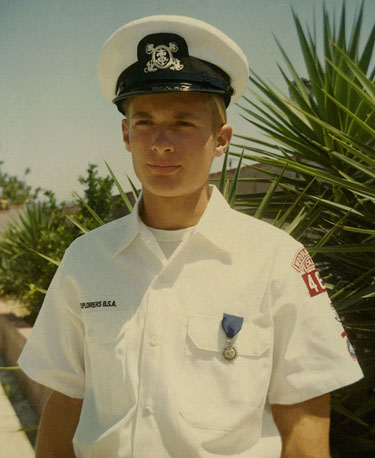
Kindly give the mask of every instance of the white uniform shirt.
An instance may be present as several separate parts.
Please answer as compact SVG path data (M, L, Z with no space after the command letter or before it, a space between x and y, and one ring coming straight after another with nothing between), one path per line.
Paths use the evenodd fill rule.
M67 251L50 287L40 314L19 361L22 368L31 378L71 397L84 398L81 417L74 439L77 458L203 458L217 456L250 458L257 449L256 458L262 458L258 447L265 403L293 404L321 395L358 380L362 375L340 323L336 319L323 285L306 250L286 233L268 224L232 210L215 187L206 210L191 236L185 239L167 260L151 232L140 220L137 212L99 228L75 240ZM227 339L221 325L223 313L244 317L243 327L233 341L239 355L229 362L221 355Z

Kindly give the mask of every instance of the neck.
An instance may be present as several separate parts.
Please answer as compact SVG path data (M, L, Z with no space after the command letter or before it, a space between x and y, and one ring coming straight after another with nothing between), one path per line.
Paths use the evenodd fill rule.
M211 191L207 184L205 186L191 194L182 196L170 197L157 196L149 193L144 188L143 193L143 201L140 210L140 215L144 223L149 226L157 229L172 230L176 230L194 226L198 223L207 206Z

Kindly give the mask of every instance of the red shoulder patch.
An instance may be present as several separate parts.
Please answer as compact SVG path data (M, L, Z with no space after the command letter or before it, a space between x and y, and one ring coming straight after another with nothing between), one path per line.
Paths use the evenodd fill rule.
M300 273L308 289L310 296L313 297L327 291L323 281L320 276L310 255L307 250L303 246L297 253L292 262L292 266L296 271Z
M342 337L346 339L347 348L349 353L352 358L352 359L356 360L358 359L354 349L350 342L348 337L346 331L343 331L341 334Z

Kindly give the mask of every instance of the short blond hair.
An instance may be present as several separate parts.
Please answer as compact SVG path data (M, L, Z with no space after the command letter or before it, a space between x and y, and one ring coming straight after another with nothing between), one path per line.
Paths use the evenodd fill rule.
M223 96L219 94L212 94L204 93L207 97L208 102L210 106L211 116L211 123L213 132L216 132L221 126L227 122L226 108ZM132 100L132 96L131 98L124 100L122 104L122 112L127 119L130 106Z
M208 94L211 111L212 119L211 118L212 124L212 128L214 132L220 128L224 123L225 125L227 121L226 110L224 99L221 95L217 94Z

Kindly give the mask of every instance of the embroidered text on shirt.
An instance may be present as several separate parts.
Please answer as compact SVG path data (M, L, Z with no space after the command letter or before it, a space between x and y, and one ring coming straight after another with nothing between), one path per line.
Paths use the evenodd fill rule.
M114 300L104 300L102 301L98 301L84 302L80 303L80 305L81 309L92 308L111 307L117 307L116 301Z

